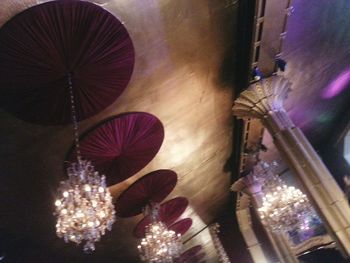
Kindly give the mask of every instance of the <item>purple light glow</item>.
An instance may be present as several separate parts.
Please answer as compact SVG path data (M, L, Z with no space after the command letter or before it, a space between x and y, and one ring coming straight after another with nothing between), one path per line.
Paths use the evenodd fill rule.
M340 94L341 92L347 88L350 83L350 68L349 68L344 71L335 79L324 89L323 90L321 94L321 97L325 99L330 99Z

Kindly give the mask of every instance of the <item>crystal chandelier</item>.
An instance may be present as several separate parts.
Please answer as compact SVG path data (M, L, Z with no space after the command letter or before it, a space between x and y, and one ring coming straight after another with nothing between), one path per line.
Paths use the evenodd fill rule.
M165 224L161 222L158 218L158 214L159 204L152 204L145 209L151 213L152 223L146 226L145 236L146 237L142 239L138 248L140 255L141 260L148 263L173 263L175 259L179 257L181 252L182 247L181 238L181 234L177 234L173 231L168 229Z
M258 210L262 222L269 226L274 231L282 231L303 230L303 224L307 218L316 217L317 216L310 203L306 195L302 193L302 191L292 186L287 186L275 173L271 172L271 167L266 163L262 163L263 169L259 170L265 170L264 177L262 205Z
M66 242L70 241L79 244L85 241L84 250L86 252L95 251L94 243L100 240L101 236L105 234L106 229L110 231L115 219L115 213L114 206L112 202L112 198L107 188L104 175L100 176L89 161L82 160L79 145L79 139L78 124L76 114L74 96L72 85L71 74L68 79L71 104L72 121L73 121L75 140L75 147L77 155L77 162L71 163L67 170L68 180L62 182L58 190L58 197L55 203L55 215L57 216L56 231L58 237L63 238Z

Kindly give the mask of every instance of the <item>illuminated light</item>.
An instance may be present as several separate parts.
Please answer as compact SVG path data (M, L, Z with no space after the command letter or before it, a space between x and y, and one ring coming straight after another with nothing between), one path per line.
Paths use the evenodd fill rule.
M105 212L103 211L102 210L99 214L100 217L103 218L106 216Z
M68 81L71 109L71 114L74 131L76 158L77 162L72 162L67 168L68 179L62 182L58 190L59 193L63 193L63 197L60 201L60 205L56 200L56 210L54 214L57 216L56 233L58 237L63 238L65 242L72 241L78 244L85 241L84 248L84 252L90 252L95 250L95 242L99 241L106 231L110 230L115 220L115 214L114 207L110 193L106 186L106 179L104 175L100 176L91 163L86 160L82 160L79 144L78 119L76 115L76 108L71 73L68 73ZM99 216L102 211L105 215L103 219Z
M173 230L168 230L165 224L158 220L158 213L159 205L158 204L154 205L150 205L147 210L150 214L152 221L149 225L146 226L145 236L137 247L139 251L140 257L142 261L150 263L170 263L174 262L175 258L180 257L182 246L181 235L176 234Z
M84 217L84 213L83 213L80 211L79 210L76 214L77 217L80 218Z
M87 184L88 185L85 185L84 189L86 192L90 192L91 190L91 186Z
M336 79L335 79L322 91L321 96L322 98L326 99L330 99L337 96L338 95L344 91L348 86L350 82L350 69L346 69L341 74L340 73Z
M344 150L343 155L349 165L350 165L350 131L348 131L344 139Z
M269 165L265 163L260 163L256 165L261 167L254 169L254 176L261 178L262 186L262 192L265 198L262 198L262 205L257 209L260 217L261 221L273 231L283 231L304 230L308 229L308 218L317 217L317 216L306 196L302 191L295 187L286 185L274 171L275 167Z
M99 187L105 187L105 176L100 176L94 172L94 169L90 162L80 160L80 163L74 163L69 167L67 171L69 179L62 183L59 192L63 192L63 198L57 199L55 203L56 207L56 214L57 218L56 231L58 237L64 238L65 242L71 241L78 244L85 242L84 247L84 251L89 252L95 249L94 243L100 240L101 236L105 234L106 230L110 230L115 220L115 212L111 197L107 188L100 192Z

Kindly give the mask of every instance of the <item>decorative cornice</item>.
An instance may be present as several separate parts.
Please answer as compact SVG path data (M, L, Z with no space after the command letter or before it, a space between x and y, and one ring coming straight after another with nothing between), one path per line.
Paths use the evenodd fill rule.
M230 190L234 192L242 192L251 196L257 193L261 192L262 183L261 180L255 180L257 179L250 175L246 175L248 176L242 177L232 184Z
M295 246L292 246L292 250L294 251L295 255L299 255L304 253L306 252L310 252L316 249L323 248L332 248L336 247L335 243L331 236L327 234L328 235L315 236Z
M256 118L263 119L265 115L272 111L276 111L283 110L283 100L287 97L288 93L291 89L291 83L286 79L281 76L273 76L253 84L246 90L241 93L239 97L235 100L233 108L233 115L234 115L240 118Z

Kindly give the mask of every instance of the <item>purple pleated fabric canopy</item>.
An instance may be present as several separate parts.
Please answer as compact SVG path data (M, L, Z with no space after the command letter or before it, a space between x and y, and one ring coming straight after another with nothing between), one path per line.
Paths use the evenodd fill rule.
M177 220L183 213L187 207L188 206L188 202L187 198L183 197L177 197L175 198L170 200L162 204L161 205L159 211L159 220L163 222L167 226L169 226ZM138 238L143 238L145 235L145 230L146 226L150 224L151 220L150 216L145 216L135 227L133 231L133 235Z
M175 172L168 170L163 169L154 171L144 176L135 182L131 185L121 194L117 200L116 211L117 216L122 217L129 217L137 215L141 213L147 204L153 203L159 203L165 199L175 187L177 182L177 176Z
M197 245L195 246L194 246L184 252L183 252L181 256L188 257L190 257L196 255L202 248L202 246L201 245Z
M204 257L200 254L202 254L206 255L203 253L198 254L202 247L200 244L189 249L182 253L180 257L174 261L176 262L174 263L195 263L199 262L200 259ZM198 259L197 260L197 255L198 255L202 256Z
M189 258L188 263L197 263L204 258L206 254L203 252L201 253L199 253Z
M179 221L175 223L170 226L169 225L169 229L174 231L177 235L178 234L184 235L189 229L192 225L192 223L193 223L191 218L184 218L186 219L179 220Z
M79 121L88 118L98 113L114 102L120 95L126 87L132 74L134 63L134 50L132 42L125 28L117 18L102 8L89 2L72 0L62 0L49 2L32 7L17 15L7 22L0 30L0 106L20 119L41 124L62 124L71 122L70 99L68 88L68 73L72 75L73 88L76 99L76 108Z
M97 171L106 175L108 185L118 183L128 178L136 173L146 166L154 157L157 153L161 146L164 138L164 129L162 123L154 116L148 113L138 112L120 114L113 118L103 122L85 134L80 141L80 148L83 159L90 160L94 165ZM76 161L76 155L74 146L73 145L67 156L67 161L70 162Z

